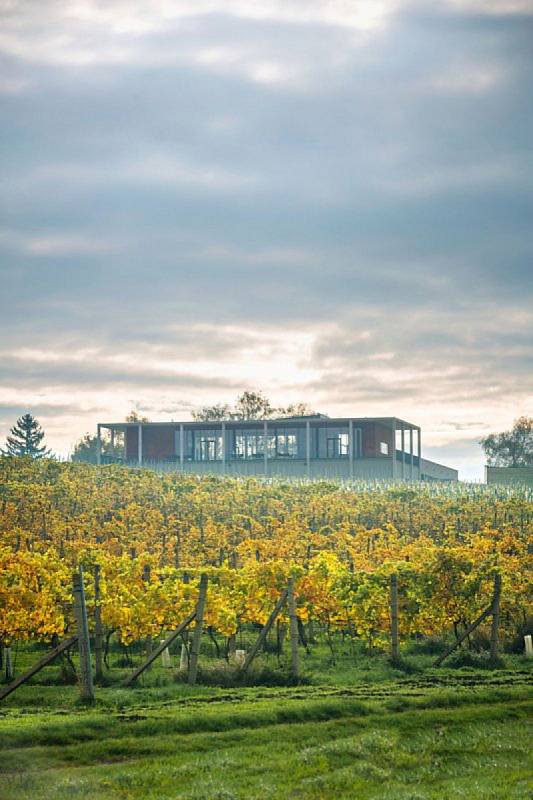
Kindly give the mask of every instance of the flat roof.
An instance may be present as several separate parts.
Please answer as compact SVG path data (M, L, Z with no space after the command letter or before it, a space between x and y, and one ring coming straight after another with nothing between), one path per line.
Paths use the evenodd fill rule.
M396 417L348 417L334 418L321 415L320 416L282 417L278 418L238 420L234 419L198 421L194 420L157 422L103 422L97 424L103 428L126 429L140 426L147 427L161 426L166 427L177 427L182 426L195 429L219 427L223 424L227 427L262 426L265 422L278 425L284 424L297 425L305 425L309 423L316 426L326 426L344 424L351 422L375 422L389 424L396 423L399 427L403 426L408 429L421 430L419 426Z

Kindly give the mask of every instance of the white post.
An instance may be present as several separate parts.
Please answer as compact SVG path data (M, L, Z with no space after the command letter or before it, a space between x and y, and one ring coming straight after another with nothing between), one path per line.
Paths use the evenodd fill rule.
M349 421L349 468L350 478L353 479L354 475L354 461L355 449L353 421L351 418Z
M188 667L188 651L186 645L182 644L180 656L180 671L186 671Z
M138 424L138 465L142 465L143 454L142 439L142 424Z
M410 449L410 480L413 480L414 468L414 450L413 435L413 431L412 426L409 431Z
M96 456L97 464L100 465L101 463L101 427L99 423L97 426L97 439Z
M525 652L526 657L529 658L533 658L533 644L532 635L529 634L524 636Z
M392 478L395 479L396 477L396 422L395 418L392 422Z
M169 649L167 646L162 652L161 654L162 660L162 666L165 668L169 668L172 666L171 661ZM165 639L162 639L160 643L164 643Z
M268 473L268 425L267 420L264 420L263 432L264 440L264 475L266 476Z
M179 428L180 434L179 454L180 460L180 468L183 473L184 467L184 425L181 423Z
M222 474L225 474L226 468L226 432L225 423L224 420L221 424L221 448L222 470Z
M403 421L401 423L401 443L402 457L401 476L403 480L405 477L405 427Z
M308 419L306 422L306 463L307 473L308 479L310 476L310 451L311 443L310 426L310 422Z

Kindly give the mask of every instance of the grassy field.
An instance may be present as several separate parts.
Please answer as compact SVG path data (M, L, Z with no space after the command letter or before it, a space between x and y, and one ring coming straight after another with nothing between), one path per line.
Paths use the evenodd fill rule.
M87 709L78 704L76 687L33 683L10 696L0 708L0 794L2 800L83 798L149 800L261 798L392 798L396 800L532 798L530 745L533 702L530 686L531 668L524 658L508 656L500 670L428 668L429 656L412 656L403 671L391 666L385 656L355 657L341 652L336 667L328 667L318 651L306 663L307 685L230 688L179 684L157 667L137 689L123 689L115 685L98 688L96 706Z

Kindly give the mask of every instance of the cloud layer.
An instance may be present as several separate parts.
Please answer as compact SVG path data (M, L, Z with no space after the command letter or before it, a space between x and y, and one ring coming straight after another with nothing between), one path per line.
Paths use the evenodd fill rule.
M302 399L331 414L395 414L422 424L428 454L462 467L464 476L480 476L479 435L508 425L520 413L532 413L532 176L533 4L524 0L413 2L250 1L138 2L6 3L0 37L2 144L0 404L0 438L27 408L39 415L54 449L65 454L75 439L102 419L121 418L134 405L155 419L187 417L195 405L232 399L243 388L262 387L278 405Z

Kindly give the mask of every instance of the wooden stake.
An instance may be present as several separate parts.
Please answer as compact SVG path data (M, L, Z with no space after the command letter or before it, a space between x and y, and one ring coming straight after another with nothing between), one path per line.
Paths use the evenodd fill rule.
M74 601L73 608L76 622L78 638L78 645L80 665L80 695L81 699L89 702L94 702L94 692L91 659L90 645L88 624L83 583L83 572L81 566L79 571L73 573L72 577L73 585L73 595Z
M490 646L490 657L492 661L496 661L498 654L498 635L500 612L501 582L501 576L498 572L494 577L494 589L492 605L492 620Z
M242 673L246 672L262 645L287 598L287 589L285 589L280 596L270 616L245 660L242 666Z
M63 642L44 656L25 673L17 678L14 682L0 691L0 700L6 697L40 671L44 667L54 661L57 656L75 644L77 640L77 636L73 636Z
M492 614L492 605L483 611L479 616L465 631L456 641L456 642L435 660L433 666L438 666L464 641L486 618Z
M101 610L100 601L101 597L100 588L100 565L95 565L94 578L95 600L94 620L95 618L95 680L100 681L103 676L103 631L101 619Z
M189 664L188 679L188 683L192 685L196 683L201 636L203 628L203 619L207 592L208 578L207 574L202 574L200 581L199 594L196 610L196 623L192 640Z
M392 574L390 578L390 606L391 628L391 657L393 661L398 661L400 653L399 648L399 634L398 611L398 579L396 574Z
M7 681L12 681L14 673L13 672L13 667L11 655L11 647L4 647L3 651L5 663L5 677Z
M291 674L297 681L299 677L299 662L298 643L299 639L298 628L298 622L296 612L296 607L294 587L294 577L289 578L287 593L290 627L291 659Z
M128 686L132 684L157 657L183 632L194 619L196 614L196 609L164 640L160 643L158 647L153 650L145 661L124 681L123 686Z

